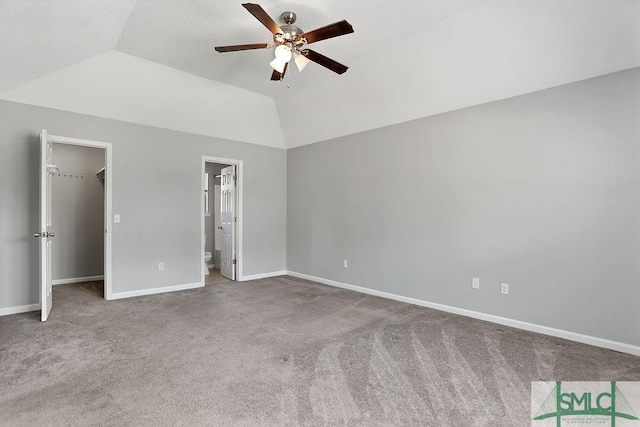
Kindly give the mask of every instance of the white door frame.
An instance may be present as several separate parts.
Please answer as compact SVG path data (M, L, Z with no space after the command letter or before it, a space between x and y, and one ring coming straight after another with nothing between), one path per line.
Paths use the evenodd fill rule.
M112 170L112 144L104 142L74 138L51 135L48 136L49 140L54 143L82 146L105 149L105 193L104 216L104 291L104 300L112 300L112 224L111 220L112 216L112 179L113 175Z
M242 244L243 216L243 161L203 155L201 169L201 207L200 211L201 225L201 256L200 260L201 268L202 286L204 286L206 278L205 277L204 257L205 247L205 218L204 214L205 210L204 198L205 184L205 175L206 163L215 163L227 165L235 165L237 178L236 193L237 222L236 229L236 245L237 251L236 258L237 262L236 267L236 281L243 281L243 248Z

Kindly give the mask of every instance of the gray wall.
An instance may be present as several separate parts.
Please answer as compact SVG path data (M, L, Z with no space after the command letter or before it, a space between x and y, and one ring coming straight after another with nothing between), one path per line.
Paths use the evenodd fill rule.
M109 142L113 143L113 212L121 215L121 223L113 225L113 292L120 292L200 282L202 263L201 230L201 156L205 155L244 160L244 275L284 270L286 262L286 151L279 149L189 134L4 101L0 101L0 308L38 303L38 255L37 240L30 236L38 229L38 179L39 131L45 127L51 134ZM165 271L158 271L159 261L165 262Z
M633 344L640 345L640 68L531 94L288 150L287 266L289 270L401 295ZM510 283L510 295L500 295L500 282ZM481 290L471 289L471 277L481 278ZM342 268L342 259L349 260L349 269Z
M52 162L58 166L60 173L52 176L52 221L56 235L52 240L52 276L53 280L77 278L102 275L104 264L104 186L95 174L105 165L105 150L95 148L63 144L53 144ZM65 176L64 172L84 173L83 178Z

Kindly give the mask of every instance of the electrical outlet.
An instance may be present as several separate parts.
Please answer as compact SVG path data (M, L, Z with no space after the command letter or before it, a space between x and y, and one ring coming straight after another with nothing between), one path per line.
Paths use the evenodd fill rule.
M501 283L501 294L506 295L508 295L509 291L509 285L506 283Z
M475 289L479 289L480 287L480 279L478 278L473 278L472 281L472 288Z
M162 262L161 261L158 265L158 267L159 271L163 271L164 269L164 263Z
M120 223L120 215L118 214L114 214L113 218L113 222L116 223Z
M347 260L343 260L343 268L348 268L348 262Z

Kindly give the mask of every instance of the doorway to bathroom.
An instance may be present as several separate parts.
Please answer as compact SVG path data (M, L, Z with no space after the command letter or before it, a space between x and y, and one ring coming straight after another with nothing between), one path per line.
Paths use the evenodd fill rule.
M220 284L240 279L241 275L242 250L241 246L242 214L242 162L235 160L203 156L202 199L202 245L203 249L202 256L203 261L202 268L203 281L205 285L211 285Z

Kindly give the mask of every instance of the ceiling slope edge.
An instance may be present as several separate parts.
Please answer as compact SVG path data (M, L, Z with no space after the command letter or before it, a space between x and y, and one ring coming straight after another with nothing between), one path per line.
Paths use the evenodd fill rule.
M385 124L332 137L306 143L288 145L285 150L291 150L297 148L319 143L326 142L350 136L404 124L406 124L424 119L471 108L499 102L547 91L585 82L595 79L602 78L620 73L631 72L634 70L640 70L640 65L632 67L594 76L579 80L561 84L521 94L519 94L489 101L461 107L401 121L393 123Z
M561 2L513 2L509 0L493 0L454 16L429 29L374 52L353 62L348 72L338 79L328 75L288 91L275 99L288 149L473 106L535 92L640 66L640 4L621 0L602 2L595 0L568 0ZM304 132L295 131L300 123L304 123Z
M284 139L275 101L270 97L201 77L117 51L112 50L32 81L0 94L0 99L155 127L284 149Z
M63 1L0 1L0 83L0 92L4 92L97 55L114 49L119 40L130 17L137 0L111 0L107 2L101 2L78 0Z

